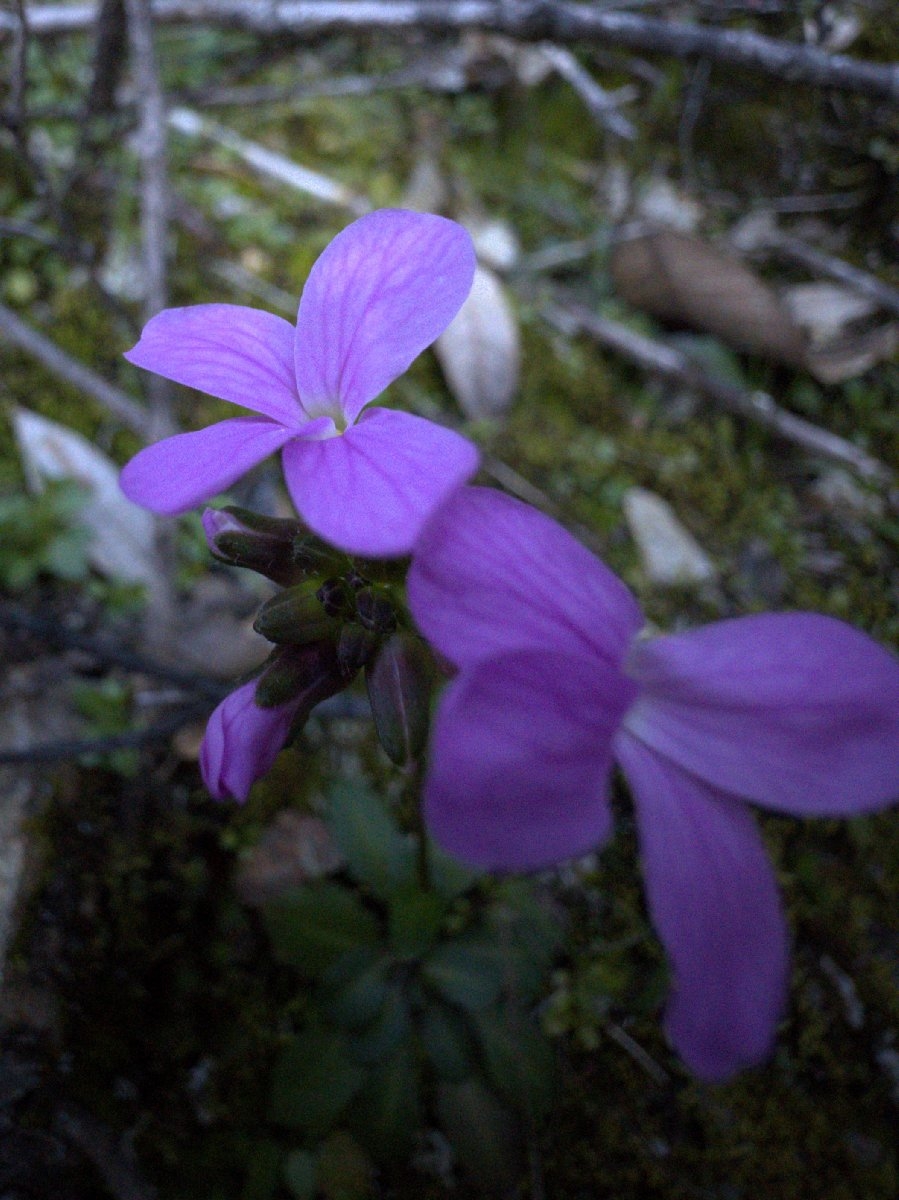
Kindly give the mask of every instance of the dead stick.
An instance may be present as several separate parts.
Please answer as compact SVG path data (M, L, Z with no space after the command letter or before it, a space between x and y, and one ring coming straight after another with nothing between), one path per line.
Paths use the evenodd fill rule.
M773 232L763 238L761 249L770 250L793 263L843 283L853 290L873 300L881 307L899 316L899 292L876 277L842 260L818 250L797 237L777 232Z
M38 360L57 377L91 397L124 425L146 441L148 435L150 420L148 412L126 394L59 348L55 343L25 323L6 306L0 304L0 335Z
M140 200L143 260L146 286L144 313L146 321L166 307L167 297L168 188L167 179L166 119L164 101L157 71L150 0L125 0L130 51L136 87L139 122L136 145L141 167ZM147 379L151 413L151 441L177 432L172 412L171 390L167 381L152 373Z
M562 0L380 0L155 0L152 10L156 22L228 25L268 36L291 34L305 36L342 32L405 31L413 27L442 33L477 28L527 40L621 47L643 53L656 53L683 59L701 58L777 77L791 83L839 89L881 99L899 101L899 67L832 54L820 48L776 39L746 30L730 30L651 17ZM39 37L83 30L93 23L98 8L95 4L66 5L30 5L27 16L32 34ZM0 14L0 41L13 35L19 24L13 14Z
M599 316L579 305L548 304L542 307L543 317L555 328L569 335L583 333L627 358L641 368L680 384L715 402L730 412L749 419L809 451L841 463L865 478L889 486L896 481L887 466L848 441L780 408L770 395L760 391L748 392L701 370L679 351L638 334L621 324Z

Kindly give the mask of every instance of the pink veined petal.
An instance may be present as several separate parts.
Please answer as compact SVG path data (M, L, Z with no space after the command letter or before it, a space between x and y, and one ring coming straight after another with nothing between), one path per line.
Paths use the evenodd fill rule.
M254 782L268 771L286 742L294 716L300 704L299 699L275 708L259 708L253 699L257 684L255 679L231 693L219 704L210 717L200 752L200 767L205 786L215 800L233 799L245 801Z
M315 533L346 552L375 557L400 556L409 553L428 514L477 470L478 450L461 435L411 414L373 408L342 435L320 441L295 440L285 448L283 459L287 486L300 515Z
M471 864L494 870L526 870L544 867L593 850L608 838L612 822L607 793L611 765L611 739L632 691L619 673L579 658L529 649L501 655L463 671L448 687L441 698L432 738L424 794L425 820L438 842L451 854Z
M615 752L633 790L650 916L668 954L674 975L665 1018L666 1034L688 1067L700 1078L717 1082L768 1057L786 1001L789 962L788 937L773 870L750 812L740 802L703 784L622 731L615 740Z
M312 268L300 299L296 336L296 378L303 407L310 416L341 411L350 423L445 329L460 308L471 287L476 262L470 235L456 222L434 215L387 209L366 215L345 228L326 248Z
M627 728L644 743L714 787L774 809L800 815L848 815L874 810L899 799L899 660L867 636L839 620L813 613L759 615L724 621L680 635L654 638L635 643L626 670L640 685L641 695L626 719Z
M195 432L176 435L154 444L141 451L124 466L120 478L121 490L131 501L157 513L172 515L186 511L218 494L252 467L277 450L295 434L270 420L245 417L229 419Z
M429 640L456 665L465 666L507 649L536 646L618 663L644 620L634 597L618 577L559 525L536 509L492 489L466 487L458 492L428 521L416 546L408 578L409 603L418 624Z
M294 429L307 421L298 401L293 359L294 327L281 317L248 307L224 304L206 304L163 310L147 323L137 344L123 356L139 367L264 415Z

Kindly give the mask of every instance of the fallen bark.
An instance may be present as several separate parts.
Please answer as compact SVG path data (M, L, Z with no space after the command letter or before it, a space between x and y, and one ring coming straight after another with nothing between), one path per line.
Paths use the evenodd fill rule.
M415 28L443 34L476 28L530 41L549 41L582 45L599 45L686 59L702 59L770 75L788 82L849 91L875 98L899 101L899 65L873 63L827 52L819 47L784 41L745 30L731 30L644 16L566 0L412 0L155 0L152 7L155 22L216 24L238 28L263 35L308 37L341 32L402 32ZM97 17L97 4L28 6L27 17L31 37L47 37L87 29ZM0 14L0 42L14 36L20 23L14 14Z

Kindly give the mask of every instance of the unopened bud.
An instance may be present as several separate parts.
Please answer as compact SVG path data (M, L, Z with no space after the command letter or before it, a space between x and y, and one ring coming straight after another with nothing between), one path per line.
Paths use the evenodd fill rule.
M356 593L356 609L359 621L364 628L382 636L392 632L396 627L396 615L392 602L386 594L371 587L364 587Z
M274 596L263 605L254 622L254 629L270 642L303 645L336 635L338 627L335 621L325 610L319 597L320 581L315 578L286 589Z
M337 655L341 668L348 677L354 676L359 670L370 662L379 644L378 635L356 623L345 623L341 628L337 643Z
M333 639L302 646L284 646L274 651L258 682L254 698L257 705L262 708L278 707L291 701L300 700L298 719L301 726L314 705L341 690L348 682L339 667Z
M304 529L294 537L292 548L293 561L304 574L314 573L319 574L346 566L347 558L320 541L317 537Z
M421 638L408 631L398 631L385 641L374 660L366 669L366 683L377 734L382 746L390 759L398 765L404 765L420 756L426 744L429 722L429 706L432 676L432 663L427 646Z
M233 506L222 509L206 509L202 518L203 529L211 552L219 561L253 570L284 586L295 582L303 576L293 559L293 546L298 532L302 527L296 520L267 517Z

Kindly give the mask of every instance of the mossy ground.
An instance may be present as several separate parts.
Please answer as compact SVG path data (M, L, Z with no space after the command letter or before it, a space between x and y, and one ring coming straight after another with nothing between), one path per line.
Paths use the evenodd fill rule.
M264 1192L275 1137L266 1120L267 1066L302 1002L270 957L259 927L233 896L232 878L239 857L281 805L301 802L335 766L326 739L312 737L286 755L243 810L213 806L198 788L195 770L164 751L147 751L135 778L71 764L54 774L55 797L34 829L44 863L12 960L13 993L45 996L51 1015L39 1031L21 1011L9 1026L7 1055L38 1064L33 1083L6 1099L19 1125L17 1153L55 1164L42 1182L10 1176L22 1195L98 1196L103 1185L94 1167L60 1150L59 1110L85 1112L117 1135L128 1130L140 1168L164 1200L251 1200ZM694 1083L667 1049L660 1031L661 956L646 921L626 796L620 798L620 836L567 901L578 916L564 969L547 1000L557 1019L561 1083L556 1111L537 1139L543 1185L550 1200L597 1198L892 1200L899 1192L896 1120L899 1101L899 824L894 813L848 823L762 820L781 883L795 941L790 1003L772 1063L718 1089ZM706 404L683 411L667 391L583 340L566 341L543 326L535 299L546 281L518 292L523 349L521 391L502 430L476 429L484 446L542 490L566 517L601 539L609 562L636 589L650 619L663 626L770 608L811 608L849 620L890 645L899 644L895 518L827 507L812 487L827 465ZM676 135L688 68L661 62L664 78L637 115L641 137L625 159L588 121L570 91L557 82L447 98L409 92L217 113L225 123L333 176L380 204L395 203L422 147L435 155L459 211L474 205L513 224L527 252L555 239L594 238L596 254L568 270L563 282L589 304L611 304L603 247L611 230L597 187L606 168L625 160L637 178L682 170ZM874 127L866 104L713 74L694 137L697 195L729 196L725 209L707 206L710 231L764 196L792 190L798 163L806 192L858 190L860 207L837 214L851 254L889 276L886 221L891 187L882 167L894 128ZM322 246L345 224L344 214L250 179L229 156L172 138L172 172L182 198L204 212L213 234L201 254L183 228L176 231L172 302L235 300L205 268L214 256L248 261L271 283L294 295ZM96 301L83 274L34 241L0 244L6 300L98 372L137 392L143 381L120 357L128 330ZM746 383L899 465L896 364L839 387L823 388L798 375L743 361ZM635 482L665 495L717 564L721 585L700 594L649 587L621 518L621 496ZM81 431L121 462L137 447L90 402L5 346L0 395ZM240 36L181 33L160 36L168 87L214 81L223 57L250 53ZM47 103L80 80L86 47L35 50L32 72ZM437 367L426 355L393 390L397 402L452 409ZM397 48L340 42L328 50L334 70L387 69L399 59ZM27 177L9 146L0 148L3 200L27 219L33 202ZM419 1172L383 1176L378 1194L402 1200L446 1194ZM15 490L23 479L7 423L0 427L0 487ZM182 392L181 417L188 428L225 414L226 405ZM126 187L114 205L117 236L135 242L134 201ZM253 82L291 82L295 68L275 62L251 73ZM390 778L373 744L365 742L360 759L369 775ZM62 121L47 128L62 147L72 132ZM888 55L882 30L870 36L869 52ZM611 1033L617 1028L641 1049L633 1055Z

